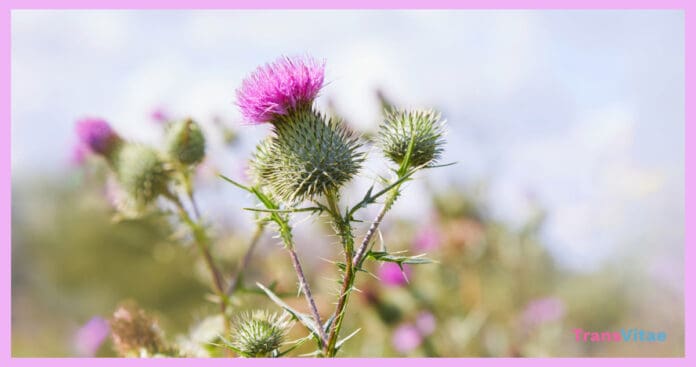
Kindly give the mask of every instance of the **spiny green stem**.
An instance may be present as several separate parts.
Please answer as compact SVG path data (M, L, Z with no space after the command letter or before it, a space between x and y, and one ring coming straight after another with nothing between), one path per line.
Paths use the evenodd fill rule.
M342 285L337 304L333 316L334 323L329 329L328 342L323 353L328 357L333 357L336 353L336 344L342 324L349 297L352 290L355 277L352 261L354 242L350 221L342 216L338 204L337 192L328 192L326 196L327 203L333 218L335 230L341 239L345 256L345 267Z
M366 233L364 238L355 255L352 260L354 267L361 267L368 249L372 241L372 239L377 232L380 225L386 213L392 206L398 194L399 187L398 185L393 188L384 204L377 215Z

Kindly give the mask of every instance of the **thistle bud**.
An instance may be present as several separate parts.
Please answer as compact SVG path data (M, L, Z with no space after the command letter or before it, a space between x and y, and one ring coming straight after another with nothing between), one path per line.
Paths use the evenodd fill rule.
M243 314L235 319L231 339L228 341L230 348L236 351L244 357L272 357L276 355L286 335L292 324L287 313L282 315L276 314L271 314L264 310L258 310L253 312Z
M358 151L361 143L339 121L328 118L307 107L291 111L288 115L278 116L273 121L275 134L260 144L250 165L258 183L267 188L272 195L285 202L294 203L337 190L351 179L359 170L364 159L364 154Z
M87 118L78 121L75 126L75 130L83 147L87 148L93 153L101 155L107 158L113 154L122 141L118 135L105 120L94 118Z
M123 188L138 205L145 205L152 202L159 195L167 192L170 177L168 171L156 151L146 146L135 144L126 144L119 150L117 160L115 166L118 180Z
M150 316L143 310L133 303L127 303L118 307L110 320L111 331L114 348L119 355L125 357L151 356L168 353L169 349L166 345L163 338L162 332L156 320Z
M186 165L193 165L202 161L205 156L206 143L205 138L199 125L191 119L188 119L175 123L168 129L166 140L167 151L170 157Z
M412 143L412 147L408 162L408 167L417 167L436 162L442 153L444 142L443 136L444 128L440 114L433 110L391 110L385 110L385 120L381 127L378 136L378 143L387 158L398 165L402 165Z

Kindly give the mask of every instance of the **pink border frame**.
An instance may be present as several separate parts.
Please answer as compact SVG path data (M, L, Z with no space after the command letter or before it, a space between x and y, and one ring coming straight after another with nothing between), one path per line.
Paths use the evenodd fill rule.
M275 0L62 0L3 0L0 4L0 109L1 122L0 131L0 242L2 251L0 258L0 364L7 366L29 366L44 365L72 367L87 366L186 366L203 363L208 366L251 365L315 366L327 364L338 366L354 367L356 358L323 359L246 360L206 359L102 359L80 358L11 358L11 351L11 106L11 56L11 10L16 9L269 9L436 9L620 9L682 9L685 14L685 109L685 210L685 357L681 358L521 358L467 358L463 359L445 358L423 360L415 358L389 360L404 366L418 366L424 363L433 363L444 366L454 366L462 364L469 366L485 366L510 365L535 367L554 366L561 363L565 366L608 365L655 366L696 366L694 339L690 332L696 329L696 318L687 312L696 303L692 283L686 280L696 278L695 240L696 232L688 223L696 223L694 208L694 190L688 188L693 181L694 156L696 156L694 118L694 95L695 78L688 65L694 60L693 15L696 10L694 3L687 0L502 0L354 0L350 1L298 0L291 3ZM377 365L385 362L378 358L362 358L359 362Z

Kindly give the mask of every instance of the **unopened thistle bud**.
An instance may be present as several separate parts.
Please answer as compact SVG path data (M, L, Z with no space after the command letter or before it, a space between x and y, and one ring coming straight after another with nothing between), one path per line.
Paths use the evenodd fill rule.
M127 357L152 356L160 354L165 354L169 352L168 348L164 341L162 333L156 320L150 316L143 310L133 303L127 303L118 307L114 313L110 321L111 330L114 347L116 351L120 356Z
M191 119L187 119L171 125L167 133L166 144L168 153L171 158L186 165L193 165L201 162L205 156L206 142L202 131L199 125Z
M335 191L350 180L359 170L364 159L364 154L358 151L361 145L358 140L339 121L327 118L309 107L292 110L288 115L278 116L273 120L275 134L260 144L250 165L258 183L265 187L277 198L288 203L294 203L320 195Z
M118 158L115 166L118 180L123 188L136 203L140 205L145 205L152 202L158 195L167 193L170 174L164 163L160 158L157 152L151 148L137 144L126 144L118 151Z
M412 147L408 161L408 167L417 167L436 162L439 158L443 150L444 141L443 137L444 129L444 124L439 113L433 110L404 110L390 109L385 111L385 122L381 125L378 137L378 142L383 152L387 158L398 165L402 164L407 155L410 146Z
M245 357L272 357L276 355L286 335L292 324L287 313L281 315L277 314L271 314L264 310L257 310L257 311L246 313L236 317L233 327L231 338L228 342L230 347Z
M119 136L105 120L96 118L85 118L76 123L75 129L82 145L88 149L93 153L101 155L107 158L111 156L122 142Z

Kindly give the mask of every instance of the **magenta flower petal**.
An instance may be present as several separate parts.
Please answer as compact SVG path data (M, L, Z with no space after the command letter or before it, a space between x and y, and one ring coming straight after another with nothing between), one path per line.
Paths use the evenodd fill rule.
M392 344L395 350L397 350L399 353L406 354L419 347L422 343L423 339L419 331L416 326L409 324L405 324L398 327L394 332L392 336Z
M77 122L75 127L77 135L84 146L94 153L101 154L107 154L114 143L119 139L117 134L105 120L96 118L86 118Z
M85 357L93 357L97 352L111 331L108 321L100 317L94 317L79 329L74 336L74 345L76 353L80 356Z
M382 264L378 271L378 276L382 281L385 285L393 287L404 286L408 284L408 278L411 274L411 270L407 265L403 264L403 272L397 263L388 262L383 264Z
M316 97L324 82L324 63L309 57L282 57L271 63L259 67L244 80L241 87L236 91L238 105L244 118L251 123L257 124L271 121L274 116L287 114L292 109L302 104L311 104Z

